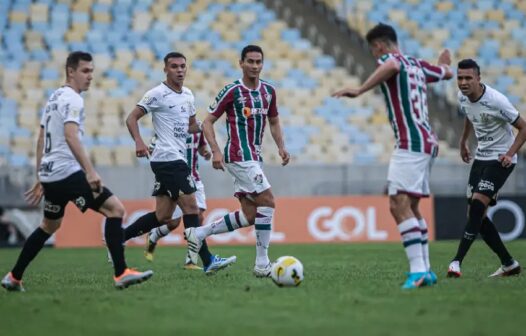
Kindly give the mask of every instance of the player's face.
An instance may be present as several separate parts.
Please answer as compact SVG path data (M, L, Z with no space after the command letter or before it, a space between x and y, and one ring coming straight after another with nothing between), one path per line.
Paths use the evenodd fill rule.
M169 80L180 85L182 85L184 81L187 71L186 60L183 58L176 57L178 58L169 58L165 67L164 70Z
M68 70L70 80L73 82L80 92L88 90L92 79L93 79L93 75L94 67L93 62L89 61L80 60L78 65L76 69L70 68Z
M379 59L380 57L384 55L388 52L386 43L382 41L378 40L373 40L369 45L369 47L370 51L375 58L375 59Z
M258 79L261 71L263 67L263 55L258 52L248 52L243 60L240 60L240 65L242 69L244 77L251 79Z
M457 69L457 83L459 88L463 95L468 96L472 94L476 90L477 90L480 85L480 76L475 69Z

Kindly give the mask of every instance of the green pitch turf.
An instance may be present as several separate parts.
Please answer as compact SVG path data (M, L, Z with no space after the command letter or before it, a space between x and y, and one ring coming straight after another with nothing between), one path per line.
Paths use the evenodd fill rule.
M26 293L9 293L0 288L0 335L152 335L265 335L269 336L300 335L526 335L523 315L526 310L526 276L497 279L486 278L498 267L498 260L483 243L477 241L464 263L462 279L445 279L444 274L450 259L456 249L456 242L431 243L432 265L439 278L438 286L408 291L400 290L407 266L401 244L271 245L271 256L292 255L298 257L305 266L305 281L297 288L278 288L268 279L258 279L251 275L255 252L255 247L214 247L213 251L225 255L237 254L238 263L214 276L206 276L200 271L184 271L181 266L185 251L181 248L159 247L154 264L147 263L140 248L127 248L128 264L142 269L151 268L156 272L148 282L120 291L112 287L111 269L103 249L44 249L25 274ZM0 269L2 276L10 269L18 254L18 249L0 250ZM512 254L526 264L526 241L509 243Z

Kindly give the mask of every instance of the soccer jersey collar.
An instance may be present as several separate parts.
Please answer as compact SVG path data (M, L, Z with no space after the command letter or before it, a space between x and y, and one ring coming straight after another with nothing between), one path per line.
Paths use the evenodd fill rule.
M177 94L182 94L183 92L183 88L181 88L181 91L177 91L173 88L168 85L168 84L163 81L162 84L168 88L172 91Z
M245 85L242 78L238 80L240 81L240 82L243 87L250 91L259 91L261 86L261 81L262 80L258 79L258 84L257 88L253 89L250 88Z

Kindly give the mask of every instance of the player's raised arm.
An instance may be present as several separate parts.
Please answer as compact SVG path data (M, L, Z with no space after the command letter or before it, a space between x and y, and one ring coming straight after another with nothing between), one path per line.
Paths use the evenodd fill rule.
M146 114L143 108L136 105L135 107L128 116L126 120L126 125L131 135L135 142L136 148L136 157L143 157L148 156L148 148L144 142L140 133L138 122L138 120Z
M461 137L459 146L461 159L466 163L470 163L472 156L469 147L468 141L469 137L473 130L473 126L472 124L466 116L464 120L464 125Z
M224 170L223 159L223 155L219 146L216 140L214 128L214 123L219 119L212 114L208 114L203 123L202 127L204 135L211 148L212 154L212 163L214 168Z
M381 64L368 78L359 88L344 88L335 92L330 96L335 97L342 97L355 98L368 91L380 84L386 81L394 75L400 71L400 63L395 59L389 59L389 60Z
M279 115L274 117L269 117L269 126L271 134L277 146L279 154L282 160L282 165L284 166L288 164L290 160L290 155L285 148L284 140L279 118Z
M93 191L100 191L102 188L102 182L100 177L94 168L89 157L86 152L84 147L80 141L79 136L79 125L74 122L66 122L64 125L64 133L66 142L71 151L76 159L84 170L86 174L86 178L91 187Z

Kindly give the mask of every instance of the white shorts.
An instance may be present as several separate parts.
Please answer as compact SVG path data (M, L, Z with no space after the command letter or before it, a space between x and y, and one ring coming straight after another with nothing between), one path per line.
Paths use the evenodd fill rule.
M195 181L195 185L196 189L195 195L198 208L201 210L206 210L207 208L206 201L206 197L204 187L204 185L202 181ZM177 206L172 216L172 219L181 218L183 215L182 211L179 206Z
M416 197L426 197L430 195L429 181L431 169L434 159L431 155L424 153L410 151L402 149L395 149L391 158L388 170L388 192L389 196L404 193Z
M261 163L257 161L247 161L243 162L225 163L225 167L232 177L234 182L234 186L235 196L238 197L254 194L259 194L271 187L262 169Z

